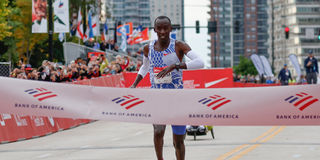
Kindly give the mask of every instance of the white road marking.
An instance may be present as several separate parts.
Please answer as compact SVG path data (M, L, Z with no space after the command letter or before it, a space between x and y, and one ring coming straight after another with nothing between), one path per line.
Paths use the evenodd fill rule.
M48 154L44 154L37 157L38 158L45 158L51 156L51 154L47 153Z

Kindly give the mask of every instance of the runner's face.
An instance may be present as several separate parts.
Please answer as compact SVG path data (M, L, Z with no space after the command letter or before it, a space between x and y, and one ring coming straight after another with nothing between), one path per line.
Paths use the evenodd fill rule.
M170 33L172 30L171 24L170 24L169 20L165 19L158 19L155 24L155 31L157 34L158 38L160 41L164 41L169 39Z

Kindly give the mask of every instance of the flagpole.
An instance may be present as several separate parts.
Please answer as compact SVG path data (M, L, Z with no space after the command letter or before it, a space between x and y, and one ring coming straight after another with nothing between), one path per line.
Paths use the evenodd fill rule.
M48 43L49 47L49 60L52 61L53 61L53 19L52 15L53 17L52 13L53 15L52 4L52 0L48 0L48 19L49 25L48 23L49 29L48 33L49 45Z

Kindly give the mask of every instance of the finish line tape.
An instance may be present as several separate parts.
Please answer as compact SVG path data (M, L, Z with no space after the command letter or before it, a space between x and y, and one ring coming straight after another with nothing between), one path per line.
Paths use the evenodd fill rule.
M100 87L53 83L0 77L0 100L1 102L0 113L41 116L45 116L69 118L76 118L130 122L159 124L192 125L320 125L320 85L306 85L267 87L239 88L205 89L140 89Z

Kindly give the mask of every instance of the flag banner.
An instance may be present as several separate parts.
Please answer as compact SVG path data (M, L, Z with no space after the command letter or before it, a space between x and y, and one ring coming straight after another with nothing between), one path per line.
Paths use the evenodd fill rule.
M295 80L299 81L301 76L301 70L300 65L298 61L297 56L295 54L291 54L290 53L289 58L291 62L294 67L297 74L297 79Z
M103 29L103 30L101 34L101 41L103 42L107 40L106 37L107 39L108 28L107 23L105 23Z
M82 15L81 8L80 6L78 13L77 23L77 27L76 36L83 40L87 39L87 35L83 32L83 28Z
M133 30L132 34L129 35L127 41L127 43L131 45L136 44L134 42L134 38L135 40L138 36L139 38L142 30L142 26L141 25L139 26L135 29Z
M120 49L124 52L126 52L127 46L127 38L125 26L122 26L121 30L119 31L122 33L121 36L122 40L120 45Z
M260 58L261 61L263 65L264 71L264 73L267 75L265 76L274 77L274 73L273 75L272 70L269 62L265 56L261 55Z
M54 32L57 33L68 33L69 31L69 0L55 0L54 4L53 2L54 14Z
M87 19L88 19L87 23L87 27L86 34L84 35L88 36L84 39L86 40L94 38L94 36L98 36L100 35L98 30L99 30L99 20L97 15L94 16L93 11L95 10L91 9L88 13L88 15Z
M250 57L254 65L260 76L265 73L264 71L264 67L261 60L259 56L255 54L252 54Z
M149 29L147 28L145 28L142 32L140 28L140 31L138 27L138 29L132 32L134 33L130 35L127 41L127 43L131 45L141 43L149 40Z
M99 2L97 1L93 4L88 5L88 14L86 14L91 16L90 18L91 20L91 25L88 24L89 22L89 16L87 17L88 30L89 30L91 26L91 28L93 36L100 36L100 23L99 16L101 12L100 11ZM89 35L89 34L90 33L86 34Z
M96 14L94 16L93 14L92 21L93 35L96 36L100 36L100 25L99 16L100 15Z
M48 24L47 19L47 0L32 0L32 33L46 33L48 32L47 25Z
M123 25L119 25L117 28L117 32L116 32L118 36L121 36L122 34L121 29L124 27L126 35L128 36L132 34L133 31L132 22L128 22L130 23L127 23Z
M89 40L91 38L94 38L93 27L92 18L92 14L89 10L88 21L88 29L87 30L88 34L87 35L89 36Z
M158 124L195 125L320 125L320 104L319 100L320 96L320 85L302 85L269 87L203 89L146 89L116 88L85 86L16 79L10 78L0 77L0 86L2 90L0 93L0 100L1 102L0 113L23 115L48 116L54 117L79 118L144 123Z

